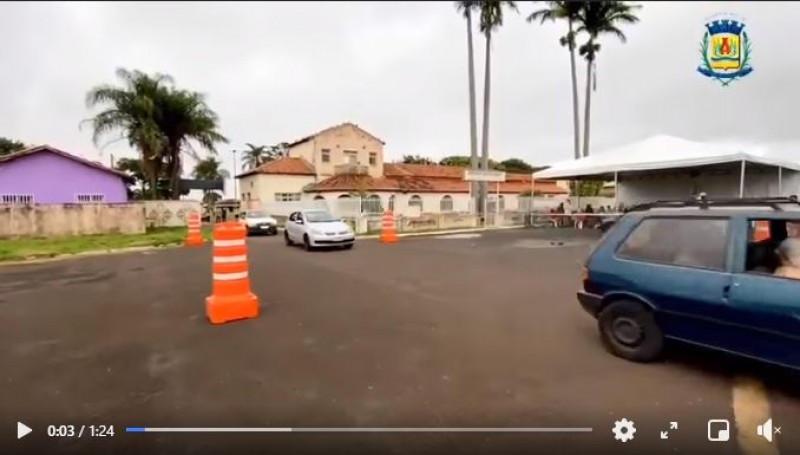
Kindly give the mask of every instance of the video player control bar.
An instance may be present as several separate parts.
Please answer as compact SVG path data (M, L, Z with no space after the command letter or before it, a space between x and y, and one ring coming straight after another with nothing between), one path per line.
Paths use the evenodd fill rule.
M256 433L260 432L269 433L590 433L594 429L590 427L581 428L553 427L509 428L471 428L467 427L447 428L428 427L408 428L350 428L346 427L338 428L255 427L126 427L126 433L148 433L152 432L165 433Z

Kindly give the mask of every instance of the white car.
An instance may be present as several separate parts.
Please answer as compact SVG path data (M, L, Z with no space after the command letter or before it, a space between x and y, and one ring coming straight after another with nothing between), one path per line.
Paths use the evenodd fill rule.
M277 235L277 220L269 215L263 210L247 210L244 214L242 221L247 228L248 235L257 234Z
M355 235L350 226L339 218L335 217L326 210L316 209L310 209L291 213L287 221L284 233L286 245L302 244L307 251L317 247L338 246L348 249L352 248L355 240Z

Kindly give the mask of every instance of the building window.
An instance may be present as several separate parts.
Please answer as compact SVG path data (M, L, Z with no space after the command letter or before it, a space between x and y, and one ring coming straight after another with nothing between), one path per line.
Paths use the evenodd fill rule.
M394 211L395 209L395 195L391 195L389 198L388 203L388 210L390 211Z
M440 203L440 211L443 212L452 212L453 210L453 200L451 196L447 195L446 195L441 198Z
M325 197L321 195L316 195L314 198L314 200L325 200Z
M375 152L370 152L369 155L369 163L372 167L373 166L377 164L377 153Z
M32 194L2 194L0 197L0 203L5 204L13 204L28 205L34 203L34 198Z
M249 187L252 189L254 186L254 182L252 181L249 182Z
M685 219L669 218L647 218L640 223L617 250L617 255L627 259L688 267L695 267L719 270L724 270L727 256L727 233L729 223L727 219L700 218Z
M301 199L301 193L275 193L275 202L300 201Z
M348 150L344 151L345 156L345 160L347 164L358 164L358 152L354 151L346 151Z
M362 200L362 213L383 213L382 205L380 197L377 195L371 195L366 198Z
M75 196L78 203L100 203L104 202L104 194L79 194Z
M339 195L337 199L349 199L351 198L350 195L346 194Z
M503 195L499 195L499 211L501 211L501 212L505 210L505 199Z
M410 207L419 207L421 213L423 207L422 200L420 196L418 195L413 195L409 198L408 205Z
M321 159L322 163L329 163L330 161L330 150L328 149L322 149L321 152Z

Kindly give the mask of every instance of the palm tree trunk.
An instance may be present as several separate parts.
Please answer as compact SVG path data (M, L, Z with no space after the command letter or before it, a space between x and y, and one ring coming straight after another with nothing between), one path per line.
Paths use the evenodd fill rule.
M468 46L468 67L469 89L470 140L470 168L474 170L478 169L478 140L477 133L476 100L475 78L474 57L472 23L471 12L468 8L466 11ZM477 194L477 186L474 182L470 182L471 188L472 201L474 205L478 199Z
M587 59L587 68L585 102L584 125L584 132L583 157L589 157L590 126L591 98L592 78L593 64L594 58ZM594 45L593 44L590 40L590 45Z
M485 70L483 117L482 140L481 167L484 171L488 169L489 141L489 124L490 114L489 110L490 104L490 81L491 67L490 63L491 59L491 29L487 29L486 33ZM487 197L487 186L486 182L481 182L480 194L481 194L480 203L480 209L482 214L484 207Z
M569 20L569 36L568 34L569 44L572 86L573 119L574 135L574 157L577 161L581 156L580 141L579 101L578 96L578 88L576 64L573 25L572 20Z

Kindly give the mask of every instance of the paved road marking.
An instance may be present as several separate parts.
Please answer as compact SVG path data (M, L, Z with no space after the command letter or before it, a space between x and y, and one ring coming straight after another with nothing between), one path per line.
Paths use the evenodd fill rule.
M770 405L766 390L762 383L752 378L739 377L734 380L733 395L733 407L737 430L737 440L743 455L779 455L776 439L771 443L757 434L756 427L770 418Z
M483 235L479 233L460 233L458 234L454 234L438 236L435 238L440 239L470 239L479 238Z

